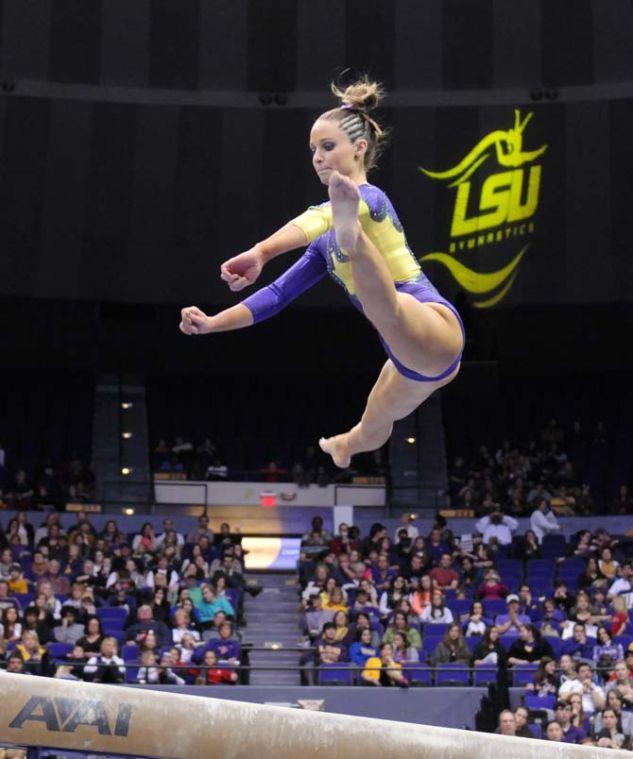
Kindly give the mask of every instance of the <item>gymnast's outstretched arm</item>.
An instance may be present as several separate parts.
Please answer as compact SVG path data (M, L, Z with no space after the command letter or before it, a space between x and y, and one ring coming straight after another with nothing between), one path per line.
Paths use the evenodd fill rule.
M246 327L269 318L278 312L325 276L328 270L325 259L318 249L317 243L313 243L296 263L270 285L259 290L240 304L224 310L213 316L209 316L195 306L182 308L180 329L184 334L194 335L238 329Z

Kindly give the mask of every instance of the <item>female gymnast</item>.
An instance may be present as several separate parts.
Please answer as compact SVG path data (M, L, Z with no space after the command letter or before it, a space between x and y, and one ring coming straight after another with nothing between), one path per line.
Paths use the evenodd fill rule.
M384 96L380 85L364 77L342 91L332 84L332 91L342 104L318 117L309 133L313 166L321 182L328 187L329 202L311 208L250 249L221 265L221 276L233 292L255 283L267 261L285 252L308 245L302 257L271 285L264 287L239 304L210 317L193 305L182 309L181 331L190 336L243 328L269 318L329 273L346 291L354 305L361 310L377 330L388 357L370 394L361 421L348 431L319 441L321 448L330 455L337 467L346 468L354 454L379 448L389 439L395 421L409 415L437 389L452 381L458 373L464 342L464 329L457 311L430 283L407 244L402 226L386 193L367 182L367 173L374 167L385 142L385 134L370 114Z

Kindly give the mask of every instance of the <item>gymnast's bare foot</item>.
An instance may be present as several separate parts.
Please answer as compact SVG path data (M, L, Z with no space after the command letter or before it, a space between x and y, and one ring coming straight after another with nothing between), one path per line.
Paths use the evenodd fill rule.
M344 433L330 438L320 438L319 445L323 451L331 456L335 465L340 468L344 469L350 466L351 459L351 455L349 451L348 433Z
M358 212L360 194L357 185L352 181L334 170L330 176L328 189L333 217L333 224L338 245L346 251L352 251L355 247L360 231Z

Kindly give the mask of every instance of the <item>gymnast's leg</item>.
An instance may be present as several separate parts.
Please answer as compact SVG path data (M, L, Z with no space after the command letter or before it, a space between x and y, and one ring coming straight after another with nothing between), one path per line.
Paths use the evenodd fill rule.
M446 305L434 303L421 303L411 295L398 292L385 262L377 249L361 229L358 218L359 191L353 181L334 172L329 181L329 191L337 240L350 259L356 294L362 305L365 314L388 344L391 351L403 365L415 372L427 376L438 376L456 359L462 347L463 335L457 317Z
M434 391L450 382L457 374L459 367L445 379L432 382L422 382L410 379L400 374L390 359L383 366L377 381L369 394L365 410L359 423L347 432L330 438L323 438L318 442L322 450L332 456L333 461L338 467L346 468L354 454L378 449L389 439L395 421L407 416L429 397Z

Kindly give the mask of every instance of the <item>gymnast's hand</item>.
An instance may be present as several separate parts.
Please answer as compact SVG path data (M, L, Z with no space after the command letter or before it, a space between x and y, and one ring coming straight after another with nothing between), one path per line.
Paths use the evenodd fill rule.
M208 316L201 310L194 306L189 306L181 310L181 322L179 326L180 330L185 334L192 335L206 334L211 331L210 320Z
M255 246L249 250L238 255L228 260L221 265L221 278L228 283L230 289L235 292L241 290L245 287L253 284L259 276L262 270L264 263L263 256L259 249Z

